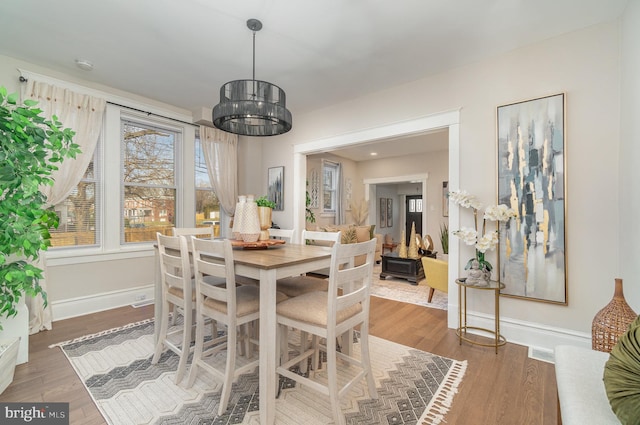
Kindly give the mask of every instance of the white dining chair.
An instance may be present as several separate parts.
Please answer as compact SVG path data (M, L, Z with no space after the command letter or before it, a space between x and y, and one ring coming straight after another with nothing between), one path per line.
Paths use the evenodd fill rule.
M328 283L327 279L314 276L310 276L306 275L295 276L279 279L277 282L277 289L289 297L293 297L303 295L304 293L322 290L326 291L328 287ZM312 241L320 241L325 242L329 245L332 245L341 239L341 232L332 232L310 231L305 229L302 234L303 242Z
M172 227L174 237L175 236L192 236L192 235L200 237L208 237L213 240L214 236L214 231L213 226L206 226L204 227L195 227L191 228L185 227Z
M218 416L226 412L233 380L239 375L250 371L258 366L258 358L251 360L250 344L258 345L257 339L250 337L249 324L259 319L259 288L248 285L236 285L235 270L232 247L229 240L205 240L192 237L193 251L193 260L195 271L196 315L197 320L195 349L186 387L190 388L201 370L210 373L223 382L218 410ZM227 329L226 337L213 339L205 345L205 323L207 318L226 325ZM207 275L226 279L226 286L213 286L206 283ZM222 368L216 366L212 360L221 351L226 351L226 359ZM237 357L237 348L238 342L244 343L246 357ZM276 298L277 302L286 299L285 295L279 293Z
M363 378L366 380L370 398L378 398L371 369L368 343L369 321L370 289L372 280L376 240L371 240L366 242L351 244L333 244L330 270L328 291L316 291L286 300L276 306L279 344L280 350L288 351L288 328L292 328L301 330L312 335L312 346L288 360L288 352L280 353L281 364L275 370L281 375L328 396L330 401L334 423L342 425L346 422L340 408L340 402L352 387ZM313 358L313 365L318 364L319 353L321 349L327 353L327 384L313 378L317 371L310 371L307 378L289 369L309 358ZM337 338L355 327L360 327L360 359L353 357L350 350L337 351ZM338 359L362 370L344 384L338 382ZM355 257L366 255L364 263L358 266L354 266ZM327 343L324 347L320 347L320 338Z
M291 243L293 239L294 233L294 229L283 229L271 228L268 230L271 238L279 239L284 240L288 243Z
M194 296L190 271L190 257L186 238L182 236L167 236L157 233L157 240L161 272L162 297L161 301L163 314L161 318L159 333L151 363L156 365L165 347L177 354L180 358L174 381L176 384L180 382L185 372L188 357L189 357L193 323ZM169 331L169 316L173 309L173 317L180 313L183 317L183 324L181 328Z

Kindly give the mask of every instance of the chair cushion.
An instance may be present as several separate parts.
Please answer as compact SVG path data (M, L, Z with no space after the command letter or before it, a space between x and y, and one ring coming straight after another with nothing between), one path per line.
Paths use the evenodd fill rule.
M259 288L254 286L246 285L236 287L236 310L237 316L244 316L259 311ZM227 303L212 299L207 297L204 301L204 305L208 307L219 311L227 315ZM280 292L276 292L276 302L278 303L287 299L287 296Z
M627 425L640 425L640 315L632 324L627 332L620 337L611 352L608 360L605 365L603 378L606 391L611 407L622 424Z
M182 299L184 299L184 296L183 289L179 287L174 286L170 286L167 291L168 293L173 295ZM195 289L193 289L192 292L192 301L195 301L196 299Z
M283 293L289 297L296 297L308 292L323 291L328 291L328 280L316 277L302 275L304 276L297 276L281 279L277 281L277 290Z
M328 292L316 291L318 292L310 292L297 297L291 298L278 304L276 308L277 314L291 319L321 326L327 326ZM362 311L362 307L359 303L346 309L339 311L337 318L337 323L340 323L357 314Z

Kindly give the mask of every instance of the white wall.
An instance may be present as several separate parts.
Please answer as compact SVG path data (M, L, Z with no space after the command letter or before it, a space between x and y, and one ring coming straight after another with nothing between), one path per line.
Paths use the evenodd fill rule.
M496 201L496 108L501 105L560 92L567 94L567 243L568 305L564 306L502 297L501 308L503 329L510 340L550 346L554 341L528 341L516 332L524 324L541 332L552 332L587 344L593 315L611 299L613 279L621 274L631 282L639 273L626 276L621 272L638 270L619 266L618 237L615 224L619 218L618 177L620 128L620 24L616 21L558 37L481 62L308 114L296 116L294 130L278 139L279 148L274 147L281 159L293 145L450 110L460 109L460 187L478 196L485 205ZM491 315L493 308L489 298L478 295L470 300L470 309ZM265 155L266 163L273 159ZM640 304L633 307L640 312Z
M638 236L640 236L640 223L637 214L640 209L640 144L640 77L640 50L638 42L640 38L640 0L630 0L622 22L621 73L621 125L619 183L620 203L619 228L620 242L619 275L624 278L624 291L628 302L635 311L640 313L640 245ZM603 146L609 146L607 141Z

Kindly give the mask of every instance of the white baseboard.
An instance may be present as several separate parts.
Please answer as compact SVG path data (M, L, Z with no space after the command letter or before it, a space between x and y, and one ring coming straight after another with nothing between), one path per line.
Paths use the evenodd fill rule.
M546 359L553 358L553 353L556 346L565 344L591 348L591 334L582 332L550 326L538 323L519 320L501 316L500 325L500 333L506 338L507 342L529 347L531 352L535 352ZM469 326L493 329L495 325L493 316L468 310L467 317ZM454 329L458 327L458 314L457 305L449 305L448 326ZM486 334L470 330L469 332L486 336Z
M53 321L61 320L93 313L151 300L152 303L154 296L154 284L146 285L122 290L103 293L82 297L51 302Z

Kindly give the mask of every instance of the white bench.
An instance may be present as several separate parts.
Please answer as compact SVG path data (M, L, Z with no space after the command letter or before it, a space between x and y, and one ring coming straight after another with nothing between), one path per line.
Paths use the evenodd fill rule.
M603 379L604 366L609 357L608 353L593 350L585 348L566 345L562 345L555 348L555 367L559 402L558 423L565 425L583 425L587 424L610 425L621 425L611 408L605 390Z

